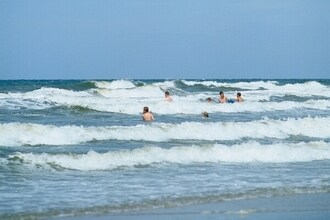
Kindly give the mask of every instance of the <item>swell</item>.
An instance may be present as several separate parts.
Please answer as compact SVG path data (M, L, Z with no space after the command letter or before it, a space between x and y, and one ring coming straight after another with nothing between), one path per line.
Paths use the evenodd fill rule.
M141 124L134 126L101 126L97 127L77 126L70 125L66 126L60 126L24 123L8 123L0 124L0 146L21 146L28 145L32 146L39 145L70 145L98 140L137 140L157 142L176 140L208 140L213 141L236 140L247 138L261 139L266 138L286 139L295 136L301 136L315 138L329 138L330 134L328 125L330 124L330 117L307 117L298 119L291 118L284 120L278 120L268 119L246 122L185 122L177 124L163 123Z
M221 105L216 103L217 95L210 93L187 93L183 91L176 91L173 95L174 103L168 103L164 102L163 91L160 86L150 85L137 87L127 89L117 89L113 90L105 89L92 89L85 91L77 91L54 88L43 88L25 93L0 93L0 108L5 109L45 109L57 106L66 106L64 107L78 106L98 111L120 113L135 115L139 114L143 106L149 106L152 111L159 114L199 114L204 111L213 112L252 112L273 111L297 109L305 109L303 108L326 110L330 108L330 103L328 99L320 97L315 98L317 94L305 96L302 93L300 97L290 93L286 94L281 92L275 93L246 93L246 102L239 104L238 103ZM212 103L207 103L205 99L210 96L216 101ZM235 95L229 93L228 98Z
M210 82L208 83L204 81L199 81L193 82L195 81L176 80L175 82L175 86L178 88L188 92L203 92L210 91L217 92L218 94L219 91L228 92L241 90L243 89L238 87L232 86L228 86L224 84L223 85L215 82L215 83Z
M256 142L249 142L231 146L218 144L207 146L184 146L168 148L168 149L157 147L144 147L131 150L125 150L111 151L104 153L99 153L94 151L90 151L85 154L55 154L43 153L39 154L33 153L15 153L7 157L9 161L46 167L57 167L65 169L81 170L85 171L92 170L110 170L122 167L149 166L150 165L164 163L190 164L197 163L217 163L221 162L230 163L281 163L304 162L319 160L330 160L330 144L322 141L315 142L303 142L295 144L280 143L267 145L263 145Z
M111 81L44 81L39 85L27 85L33 88L38 87L32 91L22 92L17 91L4 93L0 93L0 108L5 109L44 109L61 106L68 107L79 107L98 111L138 115L144 105L149 106L155 113L162 114L199 114L204 111L213 112L250 112L277 111L308 108L311 109L328 110L330 106L329 98L330 90L329 86L322 84L318 81L309 81L301 83L292 83L282 84L277 81L226 82L216 81L191 81L183 80L154 82L152 81L115 80ZM230 105L218 105L215 103L206 103L205 99L210 96L216 102L219 90L223 90L229 98L235 97L236 91L246 90L242 93L246 101L240 105L236 104ZM174 102L169 104L164 102L163 94L165 90L169 90L174 98Z

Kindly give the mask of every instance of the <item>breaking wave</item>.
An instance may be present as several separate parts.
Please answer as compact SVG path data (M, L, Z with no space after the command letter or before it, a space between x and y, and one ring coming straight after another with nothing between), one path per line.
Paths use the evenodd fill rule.
M244 138L269 138L286 139L292 136L302 136L316 138L330 138L330 132L329 127L330 121L330 117L305 117L307 118L279 120L266 119L248 122L184 122L179 124L161 123L142 124L134 126L110 126L90 127L69 125L67 126L60 126L24 123L10 123L0 124L0 146L19 146L28 145L32 146L39 145L70 145L97 140L133 140L152 141L156 142L174 140L207 140L211 141L232 140L238 140Z
M326 110L330 108L330 102L326 99L311 99L304 101L277 101L279 100L269 101L271 96L275 96L286 97L287 95L283 93L274 93L267 91L261 93L254 91L248 91L243 95L246 95L246 102L239 104L236 103L232 104L219 105L218 103L208 103L204 101L209 96L213 97L215 102L217 98L216 94L208 93L187 93L183 91L177 91L180 95L173 94L174 102L170 103L164 102L163 94L165 89L159 86L151 84L149 85L141 86L125 89L106 89L96 88L83 91L77 91L55 88L48 88L44 87L36 90L24 93L0 93L0 108L13 109L43 109L61 106L67 107L78 106L89 109L99 111L129 114L136 115L140 113L143 106L149 106L152 111L158 114L199 114L204 111L212 112L258 112L297 109L304 108ZM227 93L228 97L233 97L235 93Z
M330 92L329 87L318 82L314 81L310 81L302 83L296 83L290 84L292 83L281 85L276 81L261 81L243 82L227 83L229 82L206 81L193 81L181 80L184 84L189 86L202 85L210 87L216 87L220 88L224 87L228 87L245 90L255 90L262 89L274 91L279 92L294 92L298 94L301 93L305 94L305 93L321 95L330 96L325 92Z
M263 81L245 82L241 82L231 83L212 81L197 81L181 80L182 83L189 86L201 85L209 87L225 88L227 87L232 88L251 89L263 89L272 88L276 86L277 86L278 82L276 81Z
M110 82L108 81L92 81L96 87L104 89L112 89L110 90L119 89L128 89L136 87L136 86L132 81L124 80L115 80Z
M107 170L122 167L142 166L163 163L176 163L180 164L203 163L215 163L219 162L240 163L249 163L253 162L270 163L278 163L303 162L317 160L326 160L330 159L330 144L322 141L314 142L292 144L282 143L267 145L262 145L257 142L250 142L238 145L227 146L227 145L216 144L211 146L204 146L174 147L167 149L156 147L145 147L129 150L110 151L105 153L98 153L94 151L90 151L85 154L52 154L44 153L40 154L32 153L16 153L9 156L9 160L17 160L29 164L41 166L48 166L46 165L56 166L67 169L82 170Z

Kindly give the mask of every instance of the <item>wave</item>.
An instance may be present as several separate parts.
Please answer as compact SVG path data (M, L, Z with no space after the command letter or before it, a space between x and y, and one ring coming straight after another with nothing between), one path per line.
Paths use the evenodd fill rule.
M245 90L257 90L262 89L274 91L279 92L293 92L298 94L301 93L305 94L307 91L309 95L310 94L315 94L322 96L322 95L329 96L327 93L330 89L329 87L320 83L316 81L309 81L302 83L295 83L291 84L291 83L280 85L278 81L261 81L243 82L227 83L229 82L206 81L193 81L181 80L184 84L189 86L202 85L210 87L225 88L233 88Z
M218 88L240 88L244 90L250 90L263 89L267 89L275 86L279 83L276 81L263 81L245 82L227 83L227 82L207 81L197 81L181 80L182 83L189 86L201 85L213 88L215 87Z
M247 101L243 103L226 104L210 103L201 102L200 100L193 100L197 97L192 97L180 98L176 97L175 102L169 104L161 102L151 103L153 102L147 103L147 104L154 113L161 114L199 114L202 112L206 111L210 113L214 113L223 112L227 113L240 112L259 112L276 111L280 111L296 109L313 109L326 110L330 108L330 102L327 100L309 100L305 102L283 101L285 102L251 102ZM126 109L122 111L129 114L135 114L130 109Z
M317 117L313 118L307 117L306 118L281 120L266 119L257 121L245 122L185 122L178 124L161 123L143 124L132 126L103 126L97 127L71 126L60 126L36 124L24 123L10 123L0 124L0 146L19 146L28 145L32 146L39 145L71 145L98 140L131 140L152 141L157 142L175 140L209 140L207 141L238 140L244 138L253 138L257 139L264 138L269 138L286 139L292 136L302 136L314 138L330 138L330 131L328 126L330 123L330 117Z
M251 91L245 92L246 98L246 102L239 104L238 103L225 105L220 105L217 103L208 103L204 101L208 96L218 97L214 94L209 92L199 93L187 93L181 90L176 90L172 88L174 92L173 98L174 102L170 103L164 102L163 92L166 90L160 85L151 84L127 89L113 89L115 90L95 88L84 91L75 91L63 89L43 87L36 90L24 93L0 93L0 108L11 109L43 109L61 106L67 107L76 106L93 110L100 111L138 115L143 106L149 106L152 111L158 114L199 114L206 111L210 113L219 112L257 112L285 110L304 108L326 110L330 108L330 102L326 99L312 99L305 101L280 101L276 98L270 98L276 94L266 91L261 92ZM227 93L228 97L234 96L234 93ZM285 95L279 93L275 95L286 97ZM163 83L167 84L169 82L161 82Z
M42 87L55 88L59 86L61 89L74 90L80 90L78 91L93 89L122 90L128 89L127 90L145 86L150 88L157 87L162 90L169 89L176 89L180 90L192 87L202 88L200 87L203 86L203 91L208 88L212 91L216 88L220 90L232 88L230 91L234 92L238 90L248 91L253 90L268 90L280 94L287 93L290 95L297 94L295 95L323 96L329 97L330 88L327 83L323 84L317 81L308 81L301 83L289 83L283 84L283 82L269 80L265 81L259 80L260 81L238 82L233 82L214 80L213 81L207 80L171 80L154 82L152 81L146 81L126 80L120 79L122 80L102 81L87 81L77 82L73 84L66 85L63 81L63 85L59 83L51 84L41 84L38 86ZM199 91L199 89L193 90L188 89L188 91ZM36 88L35 86L30 88Z
M158 82L148 83L140 83L140 87L147 87L146 91L149 89L151 94L153 94L152 89L156 87L162 91L174 89L182 91L182 89L186 89L190 87L196 87L197 85L197 90L192 91L204 91L208 89L212 92L216 88L220 90L229 91L234 93L239 90L247 91L260 90L265 90L269 93L276 95L292 95L308 97L313 96L329 97L330 90L329 86L324 85L319 82L315 81L309 81L302 83L289 83L281 85L278 81L264 81L238 82L226 82L212 81L204 80L206 81L176 80L169 81ZM102 89L114 90L121 89L132 89L136 87L137 81L119 80L109 82L107 81L93 81L96 87ZM202 90L200 86L203 86Z
M281 85L276 81L268 81L238 82L234 83L211 81L190 81L184 80L180 81L144 82L125 80L117 80L113 81L92 81L82 82L88 89L81 91L77 91L60 88L46 87L27 92L7 93L0 93L0 109L43 109L62 106L71 108L70 107L74 106L98 111L138 115L143 106L149 106L152 111L158 114L199 114L205 111L210 113L223 112L254 112L277 111L308 108L309 109L328 110L330 107L330 103L328 99L330 96L330 88L327 86L315 81L310 81L303 83L287 84ZM210 88L214 86L239 87L243 89L252 89L244 91L243 95L246 101L242 104L222 105L215 103L210 104L205 102L206 97L212 97L215 101L219 95L213 90L197 89L191 89L191 90L180 87L180 83L190 86L201 85ZM175 102L171 103L164 102L164 90L169 90L173 96ZM226 92L228 98L234 97L236 90ZM257 90L261 88L266 90Z
M43 153L39 154L33 153L16 153L9 156L9 160L14 160L23 161L23 163L31 164L39 166L56 166L67 169L82 170L109 170L121 167L143 166L162 163L176 163L181 164L226 162L233 163L253 163L257 162L266 163L280 163L303 162L317 160L326 160L330 159L330 144L322 141L313 142L293 144L281 143L269 145L262 145L257 142L251 142L238 145L229 146L217 144L210 146L204 146L174 147L167 149L156 147L144 147L131 150L110 151L105 153L98 153L94 151L90 151L85 154L53 154Z
M97 88L106 89L114 90L117 89L130 89L136 87L136 86L133 81L125 80L115 80L110 82L108 81L92 81L92 82Z
M102 96L108 98L120 98L124 99L131 98L152 98L156 97L162 100L164 91L160 88L156 86L150 85L145 85L147 86L140 87L136 87L129 89L114 90L104 89L97 89L93 90L93 91Z
M83 81L78 83L76 83L73 87L72 85L71 89L79 90L77 91L82 91L87 90L92 88L96 88L96 87L93 81Z

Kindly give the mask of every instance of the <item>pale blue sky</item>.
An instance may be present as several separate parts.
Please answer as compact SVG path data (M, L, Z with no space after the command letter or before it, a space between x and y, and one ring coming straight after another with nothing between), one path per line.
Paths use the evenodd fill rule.
M197 0L117 0L113 1L97 0L59 0L53 1L37 0L0 0L0 79L105 79L128 78L136 79L173 78L227 78L329 78L330 68L330 0L227 0Z

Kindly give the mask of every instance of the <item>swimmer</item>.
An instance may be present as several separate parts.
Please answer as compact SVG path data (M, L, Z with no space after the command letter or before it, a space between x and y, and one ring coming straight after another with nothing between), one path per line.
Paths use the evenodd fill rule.
M146 121L153 121L154 119L152 112L149 112L149 108L148 107L144 107L143 110L143 120Z
M174 101L173 100L172 97L171 97L169 92L167 90L165 93L165 101L170 102Z
M220 103L227 103L228 102L227 98L222 91L218 93L220 94L218 95L220 95L218 99Z
M210 117L209 116L208 112L204 111L203 113L202 111L202 116L208 118L206 117Z
M241 98L241 94L239 91L236 96L236 97L235 101L238 102L243 102L244 101L242 97Z
M206 98L206 101L210 103L211 102L213 101L211 97L207 97L209 98Z

